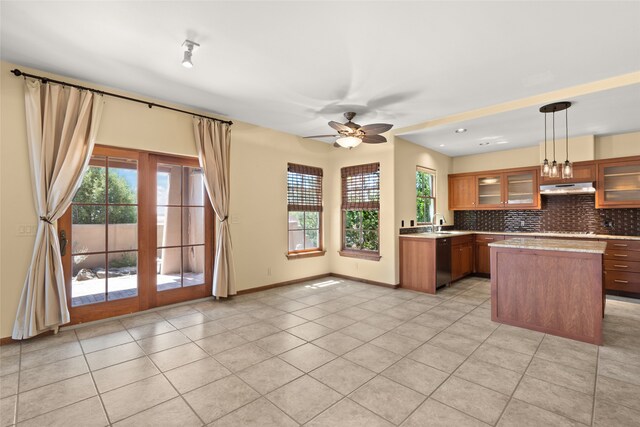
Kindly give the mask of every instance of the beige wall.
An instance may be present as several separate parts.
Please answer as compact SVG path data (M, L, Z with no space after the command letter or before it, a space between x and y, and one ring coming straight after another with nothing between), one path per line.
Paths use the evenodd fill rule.
M589 135L569 139L569 152L571 161L580 161L640 155L640 132L605 136L595 136ZM544 150L543 145L474 155L453 157L453 173L473 172L487 170L533 166L541 163L544 158ZM565 160L565 145L563 143L556 146L556 158L559 163ZM548 159L552 160L552 149L548 146Z
M602 136L596 136L596 142L595 153L597 159L611 158L640 155L640 132L634 132L632 133Z

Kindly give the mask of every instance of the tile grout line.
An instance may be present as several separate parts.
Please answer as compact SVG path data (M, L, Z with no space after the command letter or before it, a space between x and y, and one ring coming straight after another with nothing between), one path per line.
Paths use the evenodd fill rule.
M593 391L593 401L592 406L591 421L590 425L593 425L595 421L596 409L596 397L598 381L599 364L600 356L600 346L597 347L596 370Z
M534 353L533 353L529 362L524 370L520 379L510 395L507 404L506 404L496 422L496 426L500 422L507 408L513 399L513 397L525 376L527 371L531 365L539 349L547 334L544 334L543 337L538 344ZM563 415L557 413L553 411L547 410L549 409L540 408L552 413L563 416ZM528 401L524 403L530 404ZM537 405L531 405L537 407ZM564 418L571 419L566 417Z
M78 338L78 342L81 348L85 363L89 371L90 376L93 384L93 386L100 401L101 406L107 420L108 425L112 427L112 423L103 400L102 395L99 390L95 381L93 373L88 362L84 348L81 344L80 340ZM77 339L77 332L74 331Z

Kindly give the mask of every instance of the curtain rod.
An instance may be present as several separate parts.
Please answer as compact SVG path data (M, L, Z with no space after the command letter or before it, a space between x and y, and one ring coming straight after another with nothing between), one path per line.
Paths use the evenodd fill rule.
M37 79L44 83L50 82L83 90L87 90L96 93L143 104L147 105L149 108L156 107L191 115L207 119L232 125L234 122L215 118L187 111L159 104L138 99L117 94L103 91L70 83L56 80L46 77L25 73L18 69L14 69L10 72L18 77L21 76L33 78Z

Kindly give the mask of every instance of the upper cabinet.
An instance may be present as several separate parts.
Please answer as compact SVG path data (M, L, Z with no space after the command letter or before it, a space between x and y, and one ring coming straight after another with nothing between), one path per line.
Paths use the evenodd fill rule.
M472 210L477 209L476 204L476 179L475 175L466 175L462 176L449 176L449 210Z
M560 177L555 178L547 177L541 177L540 185L554 184L588 182L596 182L596 161L589 161L587 162L577 162L573 164L573 177L570 179L564 179Z
M597 180L597 187L596 208L636 208L640 207L640 157L636 157L623 160L619 159L610 161L602 161L598 163Z
M449 176L449 210L516 209L540 209L540 200L538 182L538 168L533 168L492 171L474 174L454 175ZM468 187L472 185L472 190ZM464 189L463 193L459 192Z

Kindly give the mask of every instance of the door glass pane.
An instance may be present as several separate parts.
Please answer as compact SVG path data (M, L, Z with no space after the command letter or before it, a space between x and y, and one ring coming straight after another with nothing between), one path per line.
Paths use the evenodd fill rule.
M126 252L110 253L108 256L108 299L113 300L137 296L137 285L138 281L137 270L137 252L133 251L131 252Z
M73 203L105 203L106 199L106 174L105 172L106 158L102 157L92 157L89 167L80 187L74 196Z
M494 176L490 177L483 177L478 180L478 189L479 205L499 205L501 202L501 195L500 176Z
M132 159L123 159L108 157L108 197L109 203L118 204L137 204L137 161Z
M108 236L108 245L110 251L121 250L133 250L137 249L137 244L138 240L137 235L138 228L137 219L137 206L108 206L109 215Z
M181 198L182 174L182 168L180 165L158 164L157 169L157 205L180 205L182 201Z
M104 253L103 254L87 255L78 255L72 257L72 271L71 290L72 306L76 306L100 302L104 302L106 290L106 270L105 265L106 257Z
M162 291L181 287L182 282L181 271L182 273L181 258L182 256L180 247L176 248L157 249L156 270L157 290Z
M187 246L182 248L183 260L183 287L199 285L204 283L204 256L205 254L203 245L199 246Z
M177 246L181 245L181 207L157 207L157 243L158 247Z
M525 174L511 175L507 176L508 183L507 204L529 204L533 203L533 195L534 191L533 182L533 177L532 173L523 173Z
M105 251L105 219L106 205L72 205L72 239L71 246L73 254L78 254Z
M205 244L205 211L204 207L188 207L182 208L183 234L183 239L182 241L184 245L201 244Z
M183 169L183 181L184 185L183 194L183 205L196 206L204 206L205 198L204 176L201 168L197 167L189 167L185 166Z

